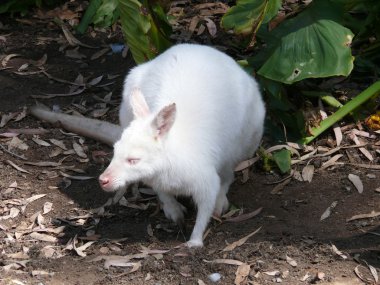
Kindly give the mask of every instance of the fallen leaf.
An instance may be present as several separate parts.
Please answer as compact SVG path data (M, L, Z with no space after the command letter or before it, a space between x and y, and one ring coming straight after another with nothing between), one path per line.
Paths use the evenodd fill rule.
M337 126L333 128L334 133L335 135L336 141L336 145L339 147L341 144L343 137L341 129L339 126Z
M228 222L239 222L244 221L256 216L262 211L263 207L261 207L256 210L249 213L244 214L231 218L226 219L225 221ZM225 217L224 215L223 217Z
M280 183L273 188L270 193L274 195L275 194L281 194L282 190L286 187L285 186L291 182L291 178L289 178L284 181Z
M371 265L367 264L369 265L367 265L371 273L374 278L375 282L375 284L378 284L379 278L378 279L378 274L376 268Z
M350 174L349 173L348 178L353 184L357 190L360 194L363 193L363 184L359 176L358 176L354 174Z
M40 270L31 270L33 271L31 273L33 277L38 276L53 275L53 273L50 273L46 271Z
M47 242L57 243L58 241L59 240L55 237L45 234L37 233L38 232L34 232L30 234L30 238L31 237L34 239Z
M38 136L34 136L32 139L35 143L41 146L47 146L45 147L51 146L49 143L43 140L39 139L39 137Z
M380 216L380 212L371 211L371 213L365 214L361 214L355 215L350 218L346 220L347 222L360 219L373 218L379 216Z
M47 214L48 213L52 210L52 205L54 205L50 202L45 202L43 208L43 214Z
M73 248L75 251L79 256L83 257L87 256L85 252L84 251L90 246L94 243L97 241L90 241L81 246L76 248L75 243Z
M8 215L0 216L0 220L3 220L12 219L18 216L20 212L21 211L17 208L13 207L9 210L9 214Z
M321 216L320 221L322 221L329 217L331 215L332 209L334 209L336 206L338 202L336 201L334 201L325 211Z
M269 276L280 276L281 274L281 272L277 270L273 270L275 271L270 271L262 272L265 274Z
M215 263L220 264L237 265L239 266L244 263L238 260L230 259L216 259L209 261L204 259L203 261L207 263Z
M307 165L303 168L302 173L302 177L304 181L308 181L310 183L312 180L314 173L315 169L314 165Z
M332 249L334 253L338 255L343 259L345 259L343 260L347 259L347 256L344 254L339 250L337 248L333 243L332 245Z
M79 157L83 158L87 158L87 156L84 151L82 146L79 144L75 142L73 142L73 148L75 152Z
M258 232L260 231L261 227L258 228L258 229L246 236L230 244L222 250L225 251L231 251L235 249L235 248L240 246L244 244L250 237L254 235Z
M64 150L67 150L67 148L64 143L63 141L55 139L50 139L49 141L53 144Z
M250 265L244 263L240 265L239 265L236 272L235 273L235 285L246 284L248 276L250 272Z
M24 142L21 140L16 136L15 135L8 143L7 141L8 149L10 150L16 148L23 151L28 150L29 146Z
M331 166L335 165L336 161L340 159L342 156L343 158L343 154L337 154L327 161L323 163L320 169L321 170L325 169Z
M287 263L291 265L293 267L297 267L297 262L292 258L286 255L286 259Z
M30 172L21 167L17 165L13 162L10 160L6 160L7 163L14 168L19 171L25 173L31 174Z
M205 17L204 20L206 21L206 25L209 33L211 36L211 37L215 37L217 32L217 28L215 23L209 18Z

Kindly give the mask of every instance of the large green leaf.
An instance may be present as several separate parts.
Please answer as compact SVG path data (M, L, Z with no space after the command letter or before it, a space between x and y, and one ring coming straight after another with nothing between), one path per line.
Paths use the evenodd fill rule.
M332 0L319 0L313 2L301 13L292 19L286 21L270 33L272 37L268 44L268 49L261 52L267 56L267 60L258 71L259 74L267 78L289 84L299 81L306 78L316 78L340 75L347 76L351 71L353 67L353 57L351 53L350 45L354 34L348 29L339 24L340 18L342 11L334 4Z
M160 17L166 16L165 13L158 13L157 11L162 11L157 3L155 7L150 7L146 1L143 3L137 0L119 0L120 16L123 32L127 43L132 53L134 59L137 63L141 63L153 58L158 54L162 52L169 47L171 43L168 39L167 30L167 26L161 27L166 21L167 20ZM156 11L154 15L153 16L152 11Z
M281 6L281 0L237 0L237 5L232 7L223 17L221 23L223 28L227 30L234 30L235 34L240 34L247 35L255 32L259 27L262 23L266 23L276 15L278 11Z

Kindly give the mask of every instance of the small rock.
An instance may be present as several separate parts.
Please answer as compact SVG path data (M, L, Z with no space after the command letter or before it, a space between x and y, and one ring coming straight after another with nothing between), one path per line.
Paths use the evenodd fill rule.
M367 174L366 176L370 179L375 179L376 177L376 175L374 174Z
M218 282L221 278L221 274L217 273L213 273L211 274L207 277L211 280L210 281L214 282Z

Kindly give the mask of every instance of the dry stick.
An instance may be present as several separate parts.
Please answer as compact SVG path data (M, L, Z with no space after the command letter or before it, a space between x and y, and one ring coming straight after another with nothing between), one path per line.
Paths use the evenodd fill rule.
M4 151L13 156L19 159L24 160L29 160L23 156L18 155L10 151L1 144L0 143L0 148Z

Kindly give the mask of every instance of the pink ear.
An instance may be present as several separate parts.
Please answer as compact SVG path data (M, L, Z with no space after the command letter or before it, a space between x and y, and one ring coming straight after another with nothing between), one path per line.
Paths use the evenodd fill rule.
M130 104L132 108L135 118L142 118L147 117L150 113L150 111L145 99L140 89L138 88L133 88L131 93L130 96Z
M152 127L157 130L157 133L158 137L161 137L168 133L174 123L176 114L176 104L174 103L167 106L160 110L160 111L154 119L152 123Z

